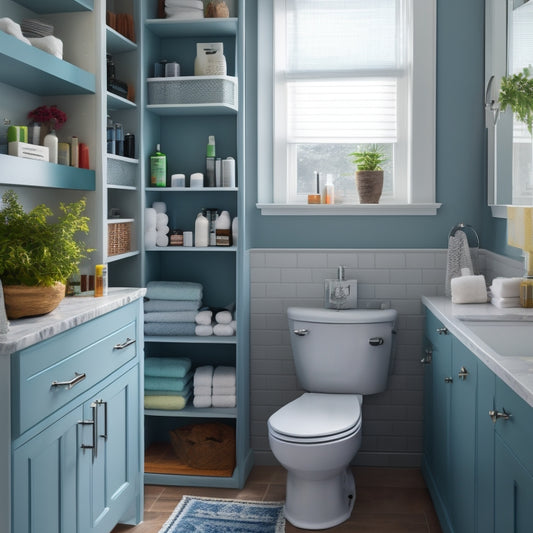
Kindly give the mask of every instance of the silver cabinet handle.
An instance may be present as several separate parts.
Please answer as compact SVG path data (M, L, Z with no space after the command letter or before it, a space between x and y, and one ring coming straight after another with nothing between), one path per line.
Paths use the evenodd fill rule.
M458 377L464 381L467 377L470 374L464 366L462 366L458 374Z
M499 419L508 420L513 416L509 413L508 413L503 407L502 412L500 412L496 410L489 410L489 415L493 423L495 423Z
M451 377L445 377L444 380L445 383L453 383L453 378Z
M439 327L441 328L437 328L436 331L439 335L447 335L448 333L448 329L445 327Z
M81 420L78 424L83 426L90 425L92 426L92 444L86 444L82 443L80 446L81 449L91 449L93 454L93 460L97 455L97 433L98 419L97 402L91 403L91 408L93 416L93 420Z
M298 336L306 336L309 332L309 330L305 329L297 329L293 330L293 333Z
M51 387L59 387L63 386L67 388L65 389L70 389L82 381L86 378L86 374L84 373L79 373L75 372L75 377L68 381L55 381L51 383Z
M427 348L425 351L425 355L420 361L421 364L430 364L432 361L432 350L431 348Z
M133 344L137 341L134 339L132 339L128 337L123 343L121 343L114 345L113 349L120 350L124 349L132 344Z
M102 405L104 408L104 433L99 436L103 438L107 440L108 434L108 410L107 408L108 404L106 401L102 400L97 400L96 402L97 408Z

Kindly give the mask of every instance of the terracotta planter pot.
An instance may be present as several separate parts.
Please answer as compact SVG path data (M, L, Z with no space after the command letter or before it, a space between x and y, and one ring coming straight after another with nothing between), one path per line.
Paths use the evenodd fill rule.
M356 184L361 204L378 203L382 193L383 185L383 171L356 171Z
M65 285L61 283L57 282L53 286L49 287L31 286L18 285L8 286L3 286L5 305L8 319L14 319L42 315L50 312L56 308L65 296Z

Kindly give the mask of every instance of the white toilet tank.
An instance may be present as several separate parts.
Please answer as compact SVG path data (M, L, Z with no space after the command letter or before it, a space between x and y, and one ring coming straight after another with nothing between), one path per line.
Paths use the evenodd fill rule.
M289 307L287 313L289 322L291 345L298 379L301 386L308 392L360 394L372 394L381 392L386 389L392 352L392 339L397 311L392 309L379 310L371 309L362 309L340 310L317 308Z

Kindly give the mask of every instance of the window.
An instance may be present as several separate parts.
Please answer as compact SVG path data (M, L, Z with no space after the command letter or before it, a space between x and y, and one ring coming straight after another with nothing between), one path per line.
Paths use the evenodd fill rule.
M274 0L258 3L259 95L258 115L259 167L259 206L270 215L268 206L307 206L307 194L316 192L315 170L323 177L332 173L337 206L353 206L358 204L354 173L356 168L348 154L367 144L380 144L389 156L385 169L384 192L379 204L393 206L416 206L435 212L434 142L435 90L435 0Z

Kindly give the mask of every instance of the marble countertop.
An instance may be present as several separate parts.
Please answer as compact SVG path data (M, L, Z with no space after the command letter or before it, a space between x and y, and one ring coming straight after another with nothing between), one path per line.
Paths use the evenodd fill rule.
M526 318L533 320L533 309L513 308L500 309L489 303L485 304L453 304L449 298L443 297L423 297L422 302L442 323L458 339L515 392L533 408L533 345L531 349L531 357L518 357L506 355L502 356L481 340L460 318L478 320L483 318L496 320L507 317ZM533 321L530 325L533 329Z
M107 296L95 298L92 293L73 297L66 297L55 310L43 316L19 319L10 321L9 332L4 335L0 335L0 355L6 355L45 340L58 334L123 306L144 296L146 288L110 288Z

